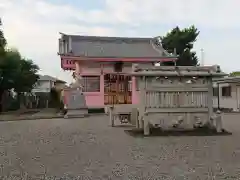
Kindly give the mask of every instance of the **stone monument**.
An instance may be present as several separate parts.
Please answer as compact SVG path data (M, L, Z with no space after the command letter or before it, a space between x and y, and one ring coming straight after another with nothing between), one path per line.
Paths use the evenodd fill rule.
M68 92L68 96L66 104L67 114L66 112L65 118L72 118L85 117L87 114L88 116L88 109L86 104L86 100L84 95L82 91L83 87L82 78L80 75L76 75L78 76L75 76L75 82L71 84L69 89Z

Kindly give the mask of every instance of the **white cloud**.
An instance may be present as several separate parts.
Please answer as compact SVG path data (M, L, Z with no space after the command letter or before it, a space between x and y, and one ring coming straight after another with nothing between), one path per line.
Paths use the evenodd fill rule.
M72 77L65 77L65 73L61 73L60 64L60 59L57 55L58 49L58 44L59 32L71 33L75 34L79 34L104 35L115 35L113 29L99 26L88 27L80 24L66 24L60 22L62 18L66 19L70 17L73 8L66 6L57 6L47 3L43 1L35 1L27 0L23 1L19 6L11 1L1 1L0 8L0 17L3 16L3 24L4 32L8 42L9 46L17 47L23 55L34 60L41 68L43 73L51 74L56 76L57 75L66 80L70 80ZM52 20L48 22L48 16ZM66 15L61 16L62 13ZM78 14L81 14L80 10Z
M17 47L23 55L33 59L42 68L44 73L58 76L66 80L72 79L64 76L66 75L60 71L60 58L56 55L58 50L58 42L59 32L90 35L97 35L122 36L126 35L131 36L139 36L146 34L153 36L157 34L150 34L151 30L145 27L149 26L154 27L158 25L163 26L166 24L177 25L195 24L200 27L208 28L223 29L240 28L240 12L238 8L240 4L239 0L166 0L105 0L105 9L85 10L81 7L59 4L52 4L46 0L0 0L0 17L3 17L4 30L6 37L10 46ZM199 49L204 47L206 54L206 61L213 63L221 62L227 69L230 69L230 64L223 58L229 58L227 54L224 54L222 47L216 40L207 39L200 35L196 48ZM240 37L228 38L229 34L225 34L224 49L230 50L232 45L238 50ZM117 29L121 26L126 26L125 31ZM139 32L143 26L147 32ZM109 25L108 27L100 25L104 23ZM160 28L154 32L163 32ZM236 45L234 46L234 40Z
M158 0L120 0L106 0L106 4L108 8L108 13L111 12L112 16L120 21L132 23L132 22L145 23L160 23L164 24L169 23L177 23L175 24L184 23L192 23L203 26L218 27L240 27L240 12L238 8L240 4L239 0L227 0L229 1L221 0Z

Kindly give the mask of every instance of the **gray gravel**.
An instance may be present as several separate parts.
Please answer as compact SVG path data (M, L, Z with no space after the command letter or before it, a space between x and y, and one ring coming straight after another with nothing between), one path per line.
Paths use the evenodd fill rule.
M45 120L10 122L0 122L0 179L83 179L127 179L180 179L189 179L193 180L198 179L214 179L218 180L225 179L240 179L240 119L240 115L224 115L224 125L235 134L231 136L191 137L157 137L137 138L127 135L123 130L127 128L112 128L107 125L108 121L106 116L101 115L88 118L78 119L61 119Z

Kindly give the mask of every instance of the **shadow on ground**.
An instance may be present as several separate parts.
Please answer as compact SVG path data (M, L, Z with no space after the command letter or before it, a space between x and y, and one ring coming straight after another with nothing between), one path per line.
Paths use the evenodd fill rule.
M168 130L163 131L161 128L153 128L151 129L150 130L150 135L148 136L147 137L151 137L164 136L223 136L232 135L232 133L223 129L224 130L220 133L219 133L215 130L212 129L202 128L191 130L178 130L174 129ZM127 134L134 137L146 137L145 135L144 134L142 129L138 129L134 128L135 129L125 130L124 130L126 134Z
M115 125L114 128L134 128L136 126L129 124L117 124L119 125Z

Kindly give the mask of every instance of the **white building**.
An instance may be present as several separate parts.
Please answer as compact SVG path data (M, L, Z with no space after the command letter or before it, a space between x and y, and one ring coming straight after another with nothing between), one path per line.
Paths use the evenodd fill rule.
M240 76L238 77L227 77L213 80L213 93L214 97L213 102L214 108L218 108L231 109L234 111L240 111Z
M40 75L35 87L32 90L33 93L37 93L41 92L45 93L49 93L53 87L60 88L65 86L66 82L55 78L47 75L43 75L45 76Z

